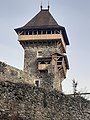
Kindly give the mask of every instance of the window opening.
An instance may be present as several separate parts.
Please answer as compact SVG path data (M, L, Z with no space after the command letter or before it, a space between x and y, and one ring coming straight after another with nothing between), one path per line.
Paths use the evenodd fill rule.
M50 61L48 61L48 64L50 64Z
M58 56L58 61L62 61L62 57L59 58Z
M37 53L37 57L42 57L42 51L38 51Z
M29 31L29 35L32 35L32 31Z
M58 30L54 31L57 33L55 34L60 34L60 31Z
M39 86L39 81L37 80L36 79L35 84L38 88Z
M62 64L61 60L60 62L57 62L57 65L61 65Z
M45 62L43 61L39 64L45 64Z
M48 29L47 34L51 34L51 31L49 30Z
M54 34L54 30L53 29L52 34Z
M38 34L41 34L41 30L38 30Z
M34 31L34 35L38 34L37 33L37 31Z
M40 80L38 79L35 80L35 85L36 87L40 87Z
M26 31L26 35L28 35L28 31Z
M44 29L43 34L46 34L46 31Z

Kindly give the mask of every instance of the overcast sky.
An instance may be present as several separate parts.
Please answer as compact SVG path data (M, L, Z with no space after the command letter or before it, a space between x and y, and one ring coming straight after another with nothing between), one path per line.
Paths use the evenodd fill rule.
M72 92L72 83L73 77L77 82L78 80L78 90L82 92L90 92L90 0L50 0L50 11L51 13L58 23L66 28L67 34L70 42L70 46L67 47L67 52L70 66L70 70L68 72L67 77L63 82L63 91L66 92ZM18 68L23 69L24 53L23 49L17 40L17 36L14 30L14 28L20 27L24 25L33 17L40 11L40 4L41 0L0 0L0 60ZM42 0L43 6L43 8L47 8L48 0Z

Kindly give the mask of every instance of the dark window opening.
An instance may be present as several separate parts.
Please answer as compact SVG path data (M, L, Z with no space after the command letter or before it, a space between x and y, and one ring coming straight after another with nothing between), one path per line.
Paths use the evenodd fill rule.
M38 34L37 33L37 31L34 31L34 35Z
M47 42L43 42L43 44L47 44Z
M39 81L37 80L36 79L35 84L38 88L39 86Z
M39 29L38 34L41 34L41 30L40 31Z
M61 65L63 63L61 62L57 62L57 65Z
M39 63L41 64L45 64L45 62L43 61L41 62Z
M32 35L32 31L29 31L29 35Z
M48 64L50 64L50 61L48 61Z
M40 56L41 57L42 55L42 51L38 51L37 54L38 58Z
M47 74L48 74L48 70L47 69L45 70L40 70L40 73L44 75Z
M46 31L44 29L43 34L46 34Z
M40 44L42 44L42 42L37 42Z
M31 44L33 44L33 42L28 42Z
M55 32L56 34L60 34L60 31L56 30Z
M52 34L54 34L54 30L53 29Z
M48 41L48 44L51 44L51 41Z
M26 31L26 35L28 35L28 31Z
M49 30L48 29L47 34L51 34L51 31Z
M62 61L62 57L61 56L58 60L58 61Z

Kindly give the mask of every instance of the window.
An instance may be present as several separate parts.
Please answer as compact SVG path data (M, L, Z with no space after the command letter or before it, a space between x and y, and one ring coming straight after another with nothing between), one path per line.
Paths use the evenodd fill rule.
M38 88L39 86L39 81L37 81L39 80L35 81L35 84Z
M54 30L52 30L52 34L54 34Z
M51 34L51 31L49 30L48 29L47 34Z
M42 57L42 53L43 55L42 51L38 51L37 53L37 57Z
M59 30L55 30L55 34L60 34L60 31Z
M29 31L29 35L32 35L32 31Z
M37 31L34 31L34 35L38 34L37 33Z
M38 79L35 80L35 85L36 87L40 87L40 80Z
M26 31L26 35L28 35L28 31Z
M38 30L38 34L41 34L41 30Z
M46 31L44 29L43 34L46 34Z

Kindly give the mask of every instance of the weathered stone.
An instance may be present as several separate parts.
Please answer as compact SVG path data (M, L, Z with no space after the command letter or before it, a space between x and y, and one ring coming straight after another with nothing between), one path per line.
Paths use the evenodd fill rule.
M20 83L16 83L0 81L0 120L90 120L90 101L87 100L79 96L73 97L69 95L65 95L55 90L49 92L44 89L35 87L28 84Z
M0 81L5 81L9 80L7 81L18 82L23 82L24 81L23 78L23 71L11 66L4 63L0 61Z

